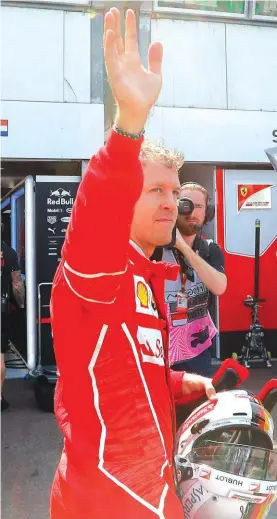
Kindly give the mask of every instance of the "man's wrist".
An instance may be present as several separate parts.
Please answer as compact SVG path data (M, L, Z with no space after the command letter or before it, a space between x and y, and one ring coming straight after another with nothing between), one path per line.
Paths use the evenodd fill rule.
M138 140L142 138L145 132L144 128L141 132L134 134L136 133L127 132L123 130L115 124L113 126L113 130L120 135L134 140Z
M143 131L148 117L148 111L143 112L139 114L126 110L121 110L119 108L115 118L115 125L120 128L124 132L136 135Z
M184 372L182 380L182 394L185 396L191 393L190 384L190 378L188 373Z
M187 257L187 256L192 250L186 243L184 240L183 243L181 243L178 247L178 248L183 255Z

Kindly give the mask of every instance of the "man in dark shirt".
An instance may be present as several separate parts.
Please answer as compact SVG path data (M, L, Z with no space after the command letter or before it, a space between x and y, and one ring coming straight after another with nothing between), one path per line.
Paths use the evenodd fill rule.
M9 313L10 291L12 290L13 295L19 308L24 308L24 301L25 293L23 280L22 280L16 252L1 239L1 411L6 409L9 405L2 395L2 390L6 374L5 359L5 354L8 349L9 339Z
M170 338L169 358L172 369L179 371L188 371L208 377L212 376L211 367L211 350L212 340L217 332L209 313L209 294L219 296L225 292L227 284L227 280L224 270L224 256L219 246L211 240L202 240L199 236L205 223L212 219L213 214L208 214L210 201L207 191L201 185L193 183L186 183L181 186L180 198L190 198L194 204L194 211L188 216L179 214L177 221L177 235L175 249L171 250L164 249L162 256L163 261L180 264L181 270L180 275L176 281L165 281L165 300L169 324Z

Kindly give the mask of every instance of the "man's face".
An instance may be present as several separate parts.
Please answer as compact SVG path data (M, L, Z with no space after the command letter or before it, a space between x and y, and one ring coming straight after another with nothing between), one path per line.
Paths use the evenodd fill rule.
M151 256L156 246L160 246L165 245L171 242L173 228L176 222L177 214L177 202L179 195L180 185L176 168L169 168L159 162L152 162L148 161L143 164L144 181L143 190L135 208L131 232L131 237L143 250L147 256Z
M189 216L179 215L177 221L177 226L182 235L191 236L196 234L195 224L196 225L202 226L205 219L206 205L206 198L204 193L200 191L196 190L191 190L183 188L180 193L180 198L189 198L193 201L194 205L194 211Z

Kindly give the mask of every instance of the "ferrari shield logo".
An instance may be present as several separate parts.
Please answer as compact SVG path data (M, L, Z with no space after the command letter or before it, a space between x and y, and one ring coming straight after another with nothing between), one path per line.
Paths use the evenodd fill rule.
M246 196L248 192L248 191L247 187L243 186L242 188L241 186L240 192L243 197L247 197Z

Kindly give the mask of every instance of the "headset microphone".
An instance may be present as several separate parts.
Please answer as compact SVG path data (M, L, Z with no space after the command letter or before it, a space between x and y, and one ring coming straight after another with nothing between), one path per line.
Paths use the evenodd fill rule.
M194 226L195 231L199 232L200 231L201 233L203 226L204 225L200 225L196 224Z

